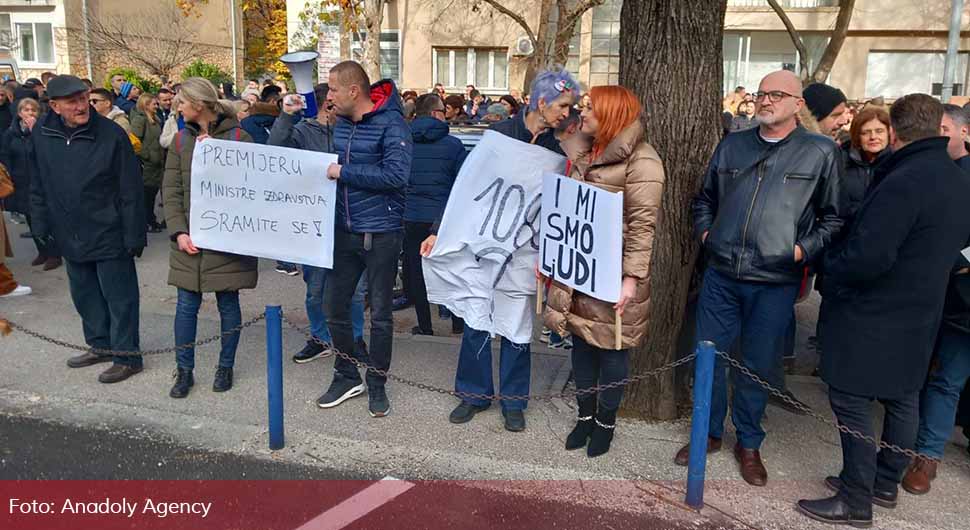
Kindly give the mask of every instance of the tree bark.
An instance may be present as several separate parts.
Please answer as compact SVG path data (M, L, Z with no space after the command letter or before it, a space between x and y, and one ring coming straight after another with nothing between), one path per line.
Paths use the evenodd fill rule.
M720 137L720 95L723 69L722 38L726 0L700 0L692 2L677 0L643 0L623 2L621 18L623 27L620 37L620 83L637 93L643 103L646 138L659 152L666 171L666 181L662 205L663 215L654 239L651 269L651 315L646 343L631 351L631 373L639 373L664 365L688 353L677 348L694 265L700 247L692 238L691 202L698 190L710 157ZM674 377L673 371L629 386L623 406L623 414L661 420L672 419L678 415Z
M383 17L383 10L384 0L363 0L359 9L363 24L366 30L366 36L363 43L363 60L362 64L372 83L381 79L380 54L380 36Z
M585 12L592 8L603 4L606 0L582 0L570 11L568 0L558 0L558 24L552 50L550 64L565 66L568 60L569 52L569 45L575 33L576 27Z

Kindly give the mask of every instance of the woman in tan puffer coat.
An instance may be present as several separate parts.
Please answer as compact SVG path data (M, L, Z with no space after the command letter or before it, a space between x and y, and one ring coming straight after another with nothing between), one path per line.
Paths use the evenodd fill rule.
M577 390L621 380L629 373L629 349L643 343L650 316L650 267L655 231L661 216L661 203L664 181L664 169L658 154L644 139L640 121L641 107L637 97L628 89L617 86L602 86L591 89L591 105L583 111L582 133L563 146L571 162L569 177L612 192L623 192L623 229L622 288L620 302L614 304L595 299L557 283L551 285L545 315L546 326L560 334L573 333L572 363ZM616 414L624 391L621 387L578 397L579 421L566 440L566 449L577 449L588 444L587 453L591 458L606 453L612 440ZM622 349L615 349L615 311L622 315Z

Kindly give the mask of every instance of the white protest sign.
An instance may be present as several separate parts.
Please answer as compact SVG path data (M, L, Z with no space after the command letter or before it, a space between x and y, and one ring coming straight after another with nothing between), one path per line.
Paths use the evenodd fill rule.
M196 247L328 268L332 268L333 238L335 214L336 184L325 176L328 166L338 160L336 155L249 143L227 141L208 138L194 146L192 165L190 235Z
M622 286L623 224L623 193L612 193L588 184L559 175L545 174L543 182L541 236L539 267L542 274L597 299L613 303L619 300Z
M566 158L547 149L516 140L492 131L487 131L465 161L454 184L431 256L424 259L423 269L430 302L445 305L474 329L505 337L517 344L530 343L533 329L534 307L532 299L536 292L535 265L538 257L542 178L544 172L563 172Z

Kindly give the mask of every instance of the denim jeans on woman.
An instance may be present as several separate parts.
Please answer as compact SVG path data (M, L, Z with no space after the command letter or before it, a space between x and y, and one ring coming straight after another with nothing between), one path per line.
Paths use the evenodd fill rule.
M187 290L179 288L174 327L176 345L182 345L195 342L197 332L198 314L202 301L202 293ZM241 324L241 311L238 291L216 292L217 306L220 314L221 332L225 333ZM233 368L240 332L222 336L218 367ZM195 364L195 348L179 348L177 352L177 364L180 369L193 369Z

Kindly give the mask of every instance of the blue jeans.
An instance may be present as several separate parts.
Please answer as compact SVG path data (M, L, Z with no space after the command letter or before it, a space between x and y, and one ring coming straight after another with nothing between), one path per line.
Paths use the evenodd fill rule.
M491 338L488 332L475 330L466 324L463 331L455 382L455 391L490 395L495 393L492 372L492 361ZM531 373L531 357L530 344L515 344L502 336L500 352L500 394L505 395L525 395L529 393ZM503 401L501 405L503 410L524 410L528 404L524 399L515 401ZM486 405L486 400L462 398L466 402L477 405Z
M705 274L697 312L697 341L712 341L720 352L728 352L739 336L741 337L741 360L747 368L766 380L773 380L782 354L777 347L788 328L792 315L792 308L799 289L799 284L775 284L738 281L709 268ZM765 435L761 422L768 399L768 393L744 375L734 374L734 388L732 418L741 447L747 449L759 449ZM727 362L717 356L714 375L709 436L722 439L727 411Z
M917 451L935 458L942 458L945 446L952 432L961 392L970 376L970 335L953 330L944 325L940 333L935 358L935 367L931 372L920 396L920 418L917 442Z
M187 290L179 288L174 326L175 340L176 345L183 345L196 341L198 314L202 301L202 293ZM225 332L240 325L242 321L238 291L216 292L217 305L220 315L221 332ZM218 367L233 368L237 347L239 342L240 332L221 337L221 348ZM179 348L176 354L178 368L193 370L195 362L195 348Z
M326 344L332 344L332 338L330 333L324 308L324 295L329 269L321 268L307 265L303 265L303 275L307 288L305 305L310 326L313 337ZM362 277L351 303L351 321L355 340L363 338L364 314L364 299L366 288L366 280Z

